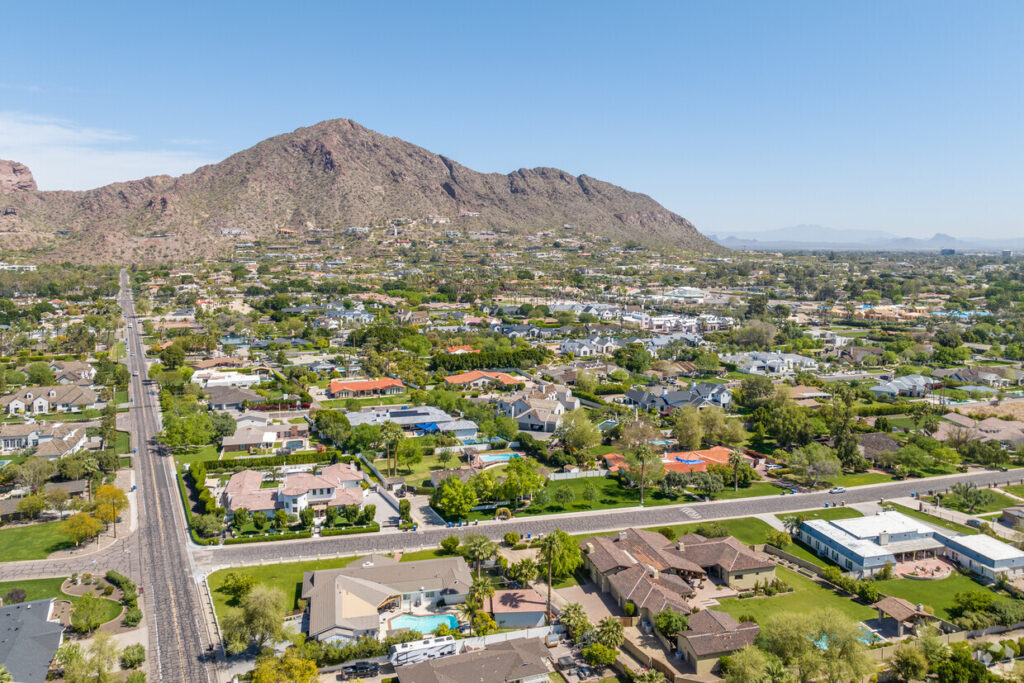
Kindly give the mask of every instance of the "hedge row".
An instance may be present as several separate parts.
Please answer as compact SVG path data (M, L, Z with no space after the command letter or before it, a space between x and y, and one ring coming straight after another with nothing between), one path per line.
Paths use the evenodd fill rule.
M372 533L381 531L378 523L374 522L373 524L359 527L347 527L336 529L321 529L321 537L349 535L364 533Z
M853 412L859 416L879 416L899 414L906 412L908 406L895 404L871 404L867 405L857 405L853 406Z
M312 537L311 532L298 532L296 533L260 536L252 536L232 538L228 538L224 540L224 545L228 545L252 543L268 541L275 541L299 539L307 539Z
M344 463L351 463L355 457L348 455L343 455L338 451L327 451L322 453L312 452L306 452L294 453L283 456L269 456L250 458L231 458L203 460L200 464L208 471L221 471L240 466L244 469L271 467L286 465L311 464L334 461Z
M183 477L179 471L176 475L179 486L179 490L191 536L193 542L199 545L213 545L218 542L216 538L204 539L199 536L192 525L192 513L190 507Z
M573 391L573 395L581 400L585 400L591 402L601 405L605 405L605 401L597 395L582 391L574 388Z

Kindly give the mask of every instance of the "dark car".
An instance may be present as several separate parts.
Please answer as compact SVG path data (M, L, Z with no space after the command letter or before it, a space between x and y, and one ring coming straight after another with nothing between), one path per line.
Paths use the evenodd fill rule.
M380 664L375 662L357 662L357 663L343 667L342 672L343 677L356 676L364 677L367 676L376 676L379 672L380 668Z

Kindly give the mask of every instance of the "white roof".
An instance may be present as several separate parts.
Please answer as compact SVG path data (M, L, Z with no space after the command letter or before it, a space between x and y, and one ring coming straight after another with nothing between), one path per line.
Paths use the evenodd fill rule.
M881 546L870 540L864 540L851 535L835 525L835 522L819 519L811 519L803 522L803 525L813 529L840 546L865 559L872 558L885 558L892 557L892 553L886 548Z
M981 555L994 561L1018 559L1024 558L1024 552L1008 544L984 534L955 536L951 539L958 544L976 552Z
M876 538L883 533L896 534L911 533L930 534L934 530L921 522L895 511L884 511L873 515L855 518L832 520L833 524L851 535L861 539L870 538Z

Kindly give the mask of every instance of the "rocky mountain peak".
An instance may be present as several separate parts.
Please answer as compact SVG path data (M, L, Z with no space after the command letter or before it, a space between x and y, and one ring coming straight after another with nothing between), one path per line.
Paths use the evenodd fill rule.
M0 192L23 191L33 191L37 190L37 186L33 176L29 168L20 162L4 160L0 160Z

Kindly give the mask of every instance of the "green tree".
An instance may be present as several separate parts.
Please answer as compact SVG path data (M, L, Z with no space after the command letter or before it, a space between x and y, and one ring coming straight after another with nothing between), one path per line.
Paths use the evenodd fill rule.
M390 476L396 476L397 462L396 456L399 445L404 439L404 432L399 424L389 421L380 426L380 434L378 444L384 451L388 464Z
M236 571L231 571L225 576L224 581L219 590L229 596L233 602L238 603L256 586L258 582L252 575Z
M300 511L299 516L303 528L308 529L313 525L315 513L311 507L306 507Z
M434 491L431 497L431 506L440 512L446 519L464 519L477 503L477 496L472 486L456 477L452 476L442 481L440 486Z
M908 642L898 644L891 662L891 667L898 680L908 683L925 679L928 671L928 662L921 650L912 643Z
M497 551L496 544L488 538L481 534L474 533L468 534L463 538L462 549L463 556L469 561L475 564L477 576L480 577L481 566L482 562L489 559L495 555Z
M554 433L554 437L568 455L572 457L580 464L586 461L586 451L600 443L601 439L600 430L592 422L583 408L578 408L562 415L561 423Z
M71 516L62 523L60 531L78 546L83 542L98 536L103 528L103 523L92 515L88 513L78 512Z
M102 624L105 610L102 598L97 597L91 594L85 594L77 600L72 610L71 621L73 629L80 633L90 633Z
M241 600L241 609L228 615L224 620L223 627L226 648L231 655L243 651L251 641L259 648L282 639L284 635L282 617L285 610L285 598L282 590L258 583Z
M686 630L688 623L688 619L686 615L678 612L670 608L665 608L657 613L654 619L654 623L659 632L667 638L671 639L679 632Z
M493 598L495 591L494 585L490 578L486 576L482 576L478 574L473 580L468 594L474 599L479 601L482 604L489 599L491 611L493 612Z
M792 451L787 463L796 474L811 488L816 488L821 481L827 482L841 473L841 466L839 460L829 448L817 443L812 443Z
M523 559L509 566L508 571L509 578L522 586L526 586L530 582L536 579L538 575L538 568L536 563L530 558L523 558Z
M27 383L37 386L53 386L56 382L54 374L50 367L45 363L40 361L31 363L25 368L25 375Z
M734 491L738 492L739 482L739 472L742 465L746 464L744 456L739 451L734 449L730 453L728 461L733 470L734 486Z
M609 666L614 663L618 655L617 650L604 645L599 642L595 642L583 648L582 653L583 657L588 664L597 667Z
M559 620L562 625L566 627L571 638L575 641L579 641L582 635L592 630L593 628L582 605L577 602L566 604L559 616Z
M33 494L20 499L15 506L18 513L27 518L34 519L38 517L46 508L46 500L44 496L39 494Z
M555 489L553 496L554 500L561 508L565 509L575 501L575 495L572 489L567 486L560 486Z
M725 683L746 683L759 682L764 681L768 658L764 652L752 644L730 655L728 670L725 675Z
M639 488L641 507L644 503L644 494L647 487L655 484L664 478L665 474L664 464L660 456L654 452L647 443L640 443L632 453L628 453L625 458L626 474Z
M685 450L695 450L700 448L704 434L702 425L696 408L692 406L685 406L674 410L670 416L673 436L679 441L680 447Z
M724 483L720 475L707 472L695 472L692 477L692 486L698 492L707 497L711 497L715 494L721 492L724 488Z
M546 568L547 584L546 614L550 620L551 606L551 594L553 578L568 576L578 567L582 564L583 560L579 546L567 533L560 529L556 529L541 539L538 559L541 565Z
M105 523L114 525L115 537L117 534L116 521L120 515L128 506L128 500L124 491L113 485L103 485L98 488L93 496L96 516Z

